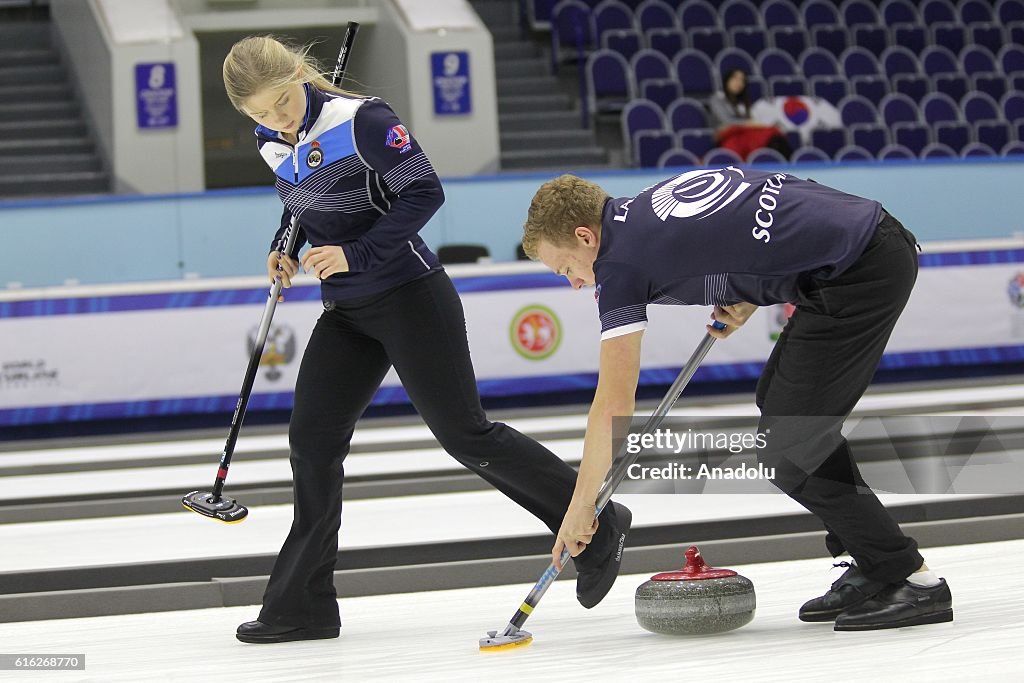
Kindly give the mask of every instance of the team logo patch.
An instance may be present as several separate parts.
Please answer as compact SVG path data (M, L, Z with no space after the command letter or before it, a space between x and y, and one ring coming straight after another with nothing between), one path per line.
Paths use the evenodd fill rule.
M386 140L386 144L392 148L399 149L400 153L404 153L411 149L411 137L407 128L403 125L399 124L391 128L388 132Z
M595 288L594 297L595 301L599 303L602 286L601 284L597 284Z
M555 313L549 308L539 305L530 305L519 310L513 317L510 327L510 341L517 353L528 360L542 360L552 355L561 343L561 324Z
M309 152L306 157L306 163L309 168L317 168L324 162L324 156L318 141L311 142L312 149Z
M664 222L670 217L703 219L719 211L739 197L744 192L751 187L750 183L743 181L744 177L743 171L731 166L723 169L697 170L684 173L668 181L656 189L651 196L652 207L657 216Z

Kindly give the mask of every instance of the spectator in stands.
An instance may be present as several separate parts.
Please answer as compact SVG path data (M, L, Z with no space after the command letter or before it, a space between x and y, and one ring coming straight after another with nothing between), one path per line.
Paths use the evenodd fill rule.
M787 140L779 128L759 123L750 118L752 106L747 89L747 76L743 70L736 68L726 71L723 75L723 88L710 98L709 105L711 116L716 128L717 145L735 152L744 160L755 150L766 147L777 150L787 159L792 155L792 150Z
M320 279L324 308L313 330L299 368L289 429L290 460L294 481L294 520L271 574L258 620L240 625L236 637L246 643L266 643L339 637L340 620L334 580L342 503L343 465L357 423L388 371L394 366L411 400L443 447L456 459L556 531L574 492L575 470L543 446L503 424L489 421L481 406L468 346L464 315L459 296L436 256L417 234L444 201L441 183L419 143L384 101L339 90L326 80L305 49L288 47L270 37L250 37L235 44L223 63L224 84L234 106L257 123L255 134L261 156L273 170L284 213L265 265L269 278L289 287L300 266ZM617 576L630 517L628 509L617 504L607 507L580 546L576 598L590 608L603 598ZM298 231L294 248L283 254L289 228ZM299 258L300 249L308 242L312 246Z
M801 621L834 622L837 631L870 630L953 621L952 598L948 586L925 565L915 540L906 535L864 481L840 427L870 384L887 342L909 298L918 273L916 238L876 201L852 195L784 173L728 168L688 171L654 184L633 197L611 198L598 184L567 174L541 185L530 205L523 238L525 252L567 279L573 287L594 286L601 329L597 390L590 410L575 500L592 500L612 465L612 417L633 414L648 304L713 304L712 319L725 325L725 329L706 328L712 336L722 340L744 325L759 305L791 303L796 306L765 366L753 397L762 415L757 432L765 437L755 452L773 484L818 517L827 531L826 546L833 556L850 553L847 570L824 596L808 601L798 610ZM552 554L587 531L592 510L570 505Z

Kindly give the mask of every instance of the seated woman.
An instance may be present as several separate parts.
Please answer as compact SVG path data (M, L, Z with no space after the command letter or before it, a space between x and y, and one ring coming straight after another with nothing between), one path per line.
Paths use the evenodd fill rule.
M716 128L717 145L735 152L744 160L755 150L766 147L777 150L787 159L792 155L792 150L786 138L777 127L761 124L751 119L751 103L747 88L747 78L743 70L734 68L726 71L723 76L723 89L711 97L709 104L712 121Z

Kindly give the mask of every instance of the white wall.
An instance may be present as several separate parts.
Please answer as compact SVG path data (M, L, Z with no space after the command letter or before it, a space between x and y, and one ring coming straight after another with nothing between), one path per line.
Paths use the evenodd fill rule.
M496 172L499 168L500 154L492 36L465 0L379 0L378 23L366 36L359 37L370 63L358 65L358 71L371 89L388 100L424 148L439 174L452 177ZM438 115L434 113L433 88L431 80L431 52L465 51L469 53L470 69L471 113L467 115Z
M51 0L51 11L57 40L83 94L85 110L114 176L114 191L122 193L158 193L199 191L205 189L202 155L198 46L192 34L182 29L168 0ZM154 62L173 62L176 73L177 127L148 130L138 128L136 114L135 65Z

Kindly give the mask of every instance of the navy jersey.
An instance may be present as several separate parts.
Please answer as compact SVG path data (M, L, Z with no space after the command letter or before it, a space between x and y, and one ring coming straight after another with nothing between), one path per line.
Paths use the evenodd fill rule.
M423 276L442 265L417 234L445 200L439 179L420 146L385 101L375 98L354 98L325 93L305 83L307 111L294 146L282 139L277 132L260 125L255 129L261 154L276 175L276 188L285 210L270 250L283 249L287 225L295 215L301 228L291 255L294 259L305 242L314 246L341 245L348 261L350 271L333 275L322 281L323 299L343 300L372 294Z
M769 173L731 167L714 170L693 170L657 184L630 198L611 199L605 204L599 252L594 265L596 289L603 339L645 329L647 304L696 305L729 305L742 302L764 305L796 301L798 284L807 277L829 279L845 271L863 251L880 218L881 204L783 173Z

